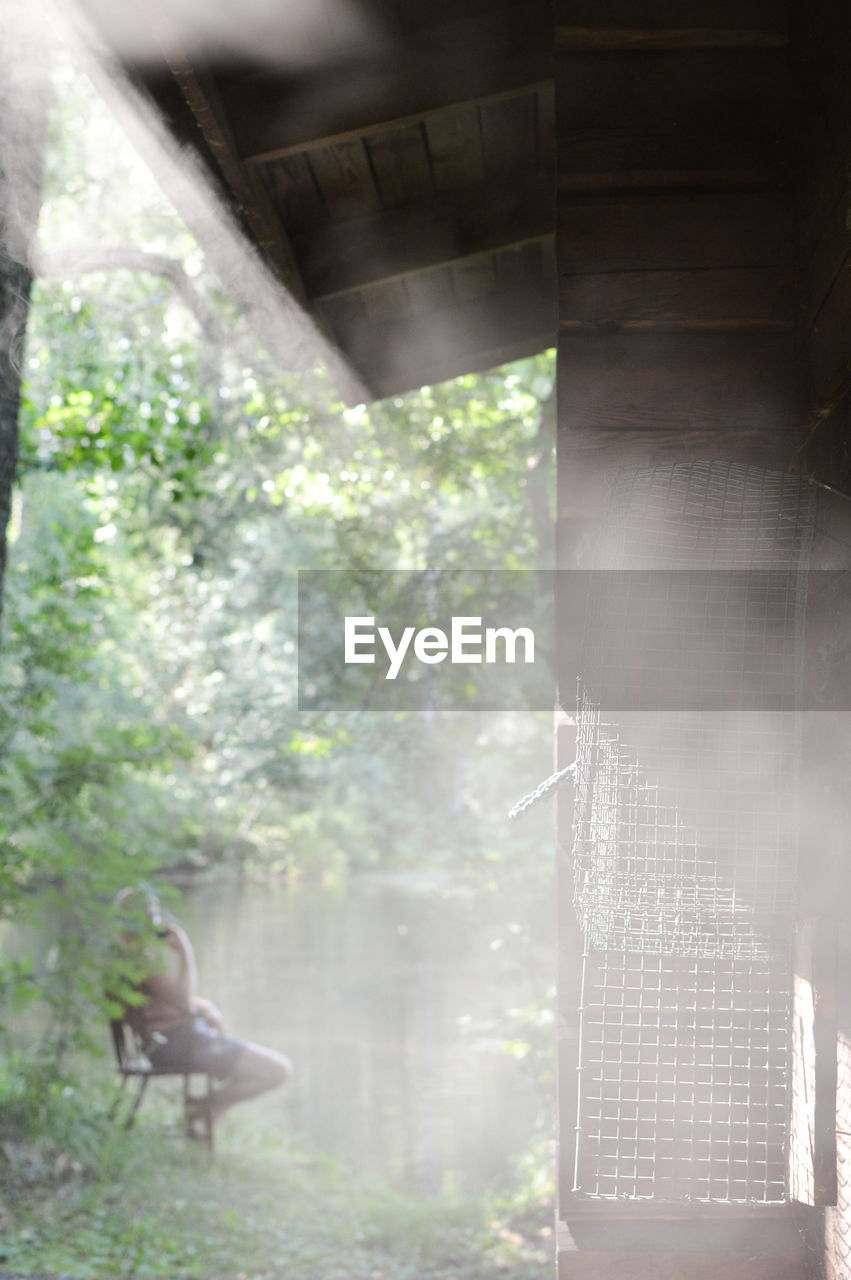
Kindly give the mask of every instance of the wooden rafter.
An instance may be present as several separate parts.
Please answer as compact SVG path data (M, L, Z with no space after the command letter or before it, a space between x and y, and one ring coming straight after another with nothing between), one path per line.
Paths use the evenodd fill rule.
M336 143L382 128L395 127L470 103L490 101L525 92L551 81L553 74L552 18L549 7L533 0L527 5L429 29L413 38L392 40L302 74L259 73L222 80L220 87L223 104L234 124L234 135L238 154L243 160L255 163L322 145Z
M540 179L518 184L512 191L504 184L481 184L454 197L442 197L305 232L293 241L299 254L308 297L322 298L475 256L553 236L554 194L551 182Z
M186 58L171 61L171 70L228 185L257 241L282 283L298 301L305 301L305 291L294 253L280 220L272 208L265 190L254 174L241 164L237 156L230 127L220 102L214 80L199 73Z

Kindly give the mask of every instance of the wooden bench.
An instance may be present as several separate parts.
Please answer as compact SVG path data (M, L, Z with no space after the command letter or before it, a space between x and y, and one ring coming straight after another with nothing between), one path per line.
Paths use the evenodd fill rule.
M209 1106L213 1091L212 1076L208 1073L192 1073L169 1069L157 1069L148 1058L138 1035L125 1019L119 1018L110 1021L110 1031L117 1069L121 1077L121 1083L109 1112L110 1120L115 1119L125 1102L128 1080L136 1080L138 1084L129 1106L124 1108L125 1113L122 1127L126 1131L132 1129L151 1077L180 1076L183 1081L184 1132L202 1142L212 1153L213 1147L213 1130ZM191 1089L191 1074L203 1074L206 1081L205 1093L193 1093ZM200 1119L198 1131L193 1127Z

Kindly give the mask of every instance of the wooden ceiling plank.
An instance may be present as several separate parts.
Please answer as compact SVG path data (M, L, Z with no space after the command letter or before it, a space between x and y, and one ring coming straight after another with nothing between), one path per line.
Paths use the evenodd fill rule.
M322 301L320 311L331 330L339 340L339 335L364 323L365 316L361 293L353 293Z
M494 261L499 289L507 290L523 288L526 284L533 285L542 279L542 247L540 241L521 245L512 246L494 255Z
M274 207L290 234L316 225L327 219L327 213L316 182L305 155L288 157L269 163L258 170Z
M531 170L537 165L536 116L536 93L529 94L480 105L479 110L486 174L493 176L509 171L519 174L524 170Z
M309 163L326 206L341 218L354 217L379 211L380 200L362 141L356 140L322 149L309 157Z
M454 111L434 114L424 121L427 145L436 189L440 192L466 187L484 179L484 162L478 113L476 106L467 106Z
M197 73L187 59L171 62L171 70L241 211L277 276L296 300L304 302L306 294L294 252L280 220L275 214L265 189L255 173L245 168L237 157L232 135L213 82Z
M377 374L371 385L377 398L381 399L401 394L425 385L434 385L466 374L481 372L541 353L553 345L555 340L549 328L536 332L532 332L511 342L483 348L472 345L458 346L448 355L419 363L415 371L409 367L393 372Z
M425 315L453 305L454 297L451 270L445 266L417 273L407 277L405 282L413 313Z
M385 283L365 289L360 293L366 319L370 322L378 322L398 319L411 314L411 306L404 281L398 280Z
M373 134L364 140L383 208L391 208L413 203L432 197L434 188L423 131L421 125L412 125L378 134Z
M496 287L496 277L495 266L492 253L464 260L453 265L452 270L453 287L456 299L462 304L494 292Z
M555 83L539 87L537 95L537 129L538 167L542 172L555 174L556 168L555 145Z
M407 29L417 32L421 32L437 25L444 24L462 17L471 17L484 12L511 7L517 0L402 0L403 20Z
M408 208L385 211L312 230L294 238L309 296L320 297L359 288L378 281L452 263L478 254L489 253L512 245L552 236L554 219L552 184L542 179L507 187L505 183L478 185L454 198L440 197Z
M383 131L428 121L442 115L455 114L459 108L481 105L519 96L552 87L552 78L543 75L511 77L521 82L510 87L469 95L459 88L458 95L439 93L435 95L440 100L434 105L429 105L425 99L404 113L394 114L391 104L377 104L375 117L367 113L349 128L334 127L341 122L331 119L319 123L317 128L289 128L286 133L293 135L293 140L280 143L271 140L262 149L250 150L240 157L248 167L272 159L315 150L351 140L358 140L378 130ZM320 130L327 125L335 131L328 134ZM262 108L257 107L257 115L261 114ZM475 86L467 84L468 91ZM267 132L273 133L270 125Z
M552 11L540 0L506 10L495 11L429 30L413 39L384 43L370 52L311 69L300 76L269 73L221 79L222 99L233 126L240 158L257 161L406 124L465 103L487 102L533 89L553 78Z
M530 334L541 335L539 350L554 344L557 325L555 291L543 284L532 288L496 292L463 304L456 304L451 311L423 316L413 316L374 324L354 322L337 329L340 344L359 369L368 370L369 385L377 385L389 377L411 377L410 385L414 385L419 369L453 359L459 350L495 350L528 341Z

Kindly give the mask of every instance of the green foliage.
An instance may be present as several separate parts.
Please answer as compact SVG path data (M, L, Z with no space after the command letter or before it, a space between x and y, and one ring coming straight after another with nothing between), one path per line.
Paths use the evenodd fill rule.
M16 1273L72 1277L76 1280L112 1280L119 1275L196 1280L240 1276L247 1280L266 1280L285 1275L321 1275L336 1280L470 1280L496 1272L510 1280L544 1280L552 1268L551 1185L548 1160L534 1159L518 1189L509 1196L462 1200L446 1196L420 1202L380 1185L366 1183L331 1159L307 1152L277 1124L251 1130L243 1120L222 1138L215 1160L161 1132L162 1116L126 1135L102 1125L98 1152L71 1156L54 1141L7 1146L5 1179L0 1162L0 1184L8 1193L0 1203L0 1264ZM20 1195L9 1186L13 1175Z
M9 577L0 694L0 915L37 930L39 954L0 956L0 975L7 1009L37 996L46 1019L58 1079L69 1047L85 1039L90 1018L102 1018L104 973L114 961L109 904L120 885L161 870L222 866L292 876L340 875L369 866L427 865L539 884L549 877L549 816L543 809L513 829L504 819L508 805L550 770L548 716L300 714L296 709L296 570L300 567L530 569L551 565L553 418L551 353L368 406L343 406L322 369L289 371L273 366L206 266L202 251L133 156L83 79L59 65L41 234L46 261L60 264L34 290L21 417L21 490Z
M12 550L0 692L0 915L39 930L40 961L0 954L0 991L12 1012L37 996L48 1016L45 1039L57 1074L68 1047L85 1040L89 1017L104 1010L103 976L114 963L115 924L111 903L117 890L155 867L158 851L134 837L133 781L139 773L148 778L169 765L174 754L186 754L188 740L168 724L157 724L152 708L130 694L124 660L115 643L119 631L109 590L109 570L94 539L96 520L70 482L59 477L41 477L37 499L24 498L25 517ZM115 977L131 981L133 965Z

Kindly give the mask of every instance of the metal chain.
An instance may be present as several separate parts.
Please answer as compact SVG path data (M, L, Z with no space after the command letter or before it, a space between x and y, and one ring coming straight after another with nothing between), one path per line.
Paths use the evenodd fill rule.
M578 762L577 761L552 775L544 781L532 792L519 801L510 811L508 815L510 819L517 818L544 798L561 783L574 774L576 770Z

